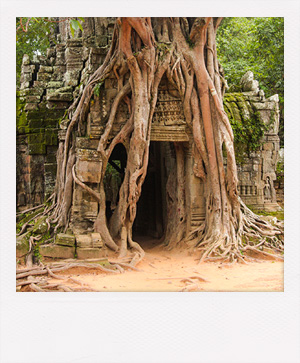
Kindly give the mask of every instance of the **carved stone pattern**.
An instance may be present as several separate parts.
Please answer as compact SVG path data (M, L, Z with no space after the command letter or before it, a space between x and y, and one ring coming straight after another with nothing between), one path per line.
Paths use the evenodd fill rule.
M172 96L165 90L160 90L158 93L158 98L152 122L153 124L166 125L181 125L185 124L185 119L184 117L182 103L180 99Z

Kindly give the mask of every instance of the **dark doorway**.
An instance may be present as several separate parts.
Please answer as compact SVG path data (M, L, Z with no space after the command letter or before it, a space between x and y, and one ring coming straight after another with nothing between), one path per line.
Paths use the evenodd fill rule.
M156 142L154 141L150 143L149 158L147 173L142 189L142 193L137 205L137 213L133 228L133 236L139 243L147 237L157 239L161 239L164 234L166 218L166 183L167 179L165 163L165 153L169 143L167 142Z

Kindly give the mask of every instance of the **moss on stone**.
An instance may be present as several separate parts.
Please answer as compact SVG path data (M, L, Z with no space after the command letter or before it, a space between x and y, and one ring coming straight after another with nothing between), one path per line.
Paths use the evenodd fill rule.
M28 143L31 144L43 144L45 141L45 137L44 133L32 133L28 135Z
M57 131L55 131L51 129L45 129L45 144L48 145L55 145L55 147L58 143L58 140Z
M30 232L28 232L16 238L16 255L18 258L21 257L25 256L29 251L29 240Z
M28 126L30 127L28 128L44 128L44 120L41 118L37 119L35 119L29 120Z
M36 154L46 154L46 145L43 143L39 144L29 144L29 155Z
M17 91L16 96L16 114L17 128L28 125L27 124L27 114L25 110L25 107L26 103L25 98L20 96L20 91Z

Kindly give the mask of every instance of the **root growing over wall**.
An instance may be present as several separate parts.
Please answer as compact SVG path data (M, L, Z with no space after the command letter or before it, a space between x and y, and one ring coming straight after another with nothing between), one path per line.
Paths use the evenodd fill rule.
M164 74L170 84L178 91L182 101L186 121L193 135L194 174L204 183L206 202L206 221L187 234L184 195L185 183L183 165L183 151L180 144L175 144L176 158L176 171L167 184L167 190L173 201L174 212L170 213L164 242L170 249L181 243L202 251L201 261L210 258L220 258L245 262L245 255L248 250L260 251L262 244L280 253L283 249L283 232L280 226L273 226L252 213L240 200L237 189L238 181L233 142L233 133L227 116L223 109L222 98L224 91L224 83L217 58L216 45L216 32L222 18L119 18L116 23L110 49L101 67L92 75L80 96L69 109L69 121L64 144L60 146L57 157L58 163L57 181L51 210L47 211L49 227L55 224L55 232L60 228L68 229L74 182L87 191L99 204L99 213L94 225L94 230L100 233L105 244L123 258L131 249L132 257L131 266L136 264L144 257L144 252L137 242L132 240L132 228L136 215L137 203L140 197L148 166L151 125L157 99L159 84ZM75 159L75 141L74 130L80 135L81 125L85 123L95 86L106 79L111 74L115 74L118 84L118 91L111 106L105 129L99 141L98 150L101 156L100 171L100 191L94 191L82 182L76 174ZM116 144L121 142L128 145L128 156L124 179L119 192L119 201L108 226L105 210L105 196L103 180L109 158ZM118 108L123 101L127 104L129 112L128 120L116 136L111 139L112 131ZM226 148L227 164L225 169L222 150Z

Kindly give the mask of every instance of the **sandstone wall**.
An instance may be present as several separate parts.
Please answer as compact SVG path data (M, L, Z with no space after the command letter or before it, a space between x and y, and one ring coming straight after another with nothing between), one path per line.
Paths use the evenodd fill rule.
M17 95L17 208L22 209L39 204L50 195L54 187L56 172L56 152L59 142L63 142L66 128L65 113L91 75L103 61L112 37L114 18L87 18L83 25L83 32L78 30L75 38L71 38L67 23L60 23L55 32L51 35L53 42L47 52L47 56L31 60L25 55L23 59L21 85ZM244 80L244 93L225 95L225 109L230 117L246 117L256 110L268 127L259 150L253 152L238 165L239 187L241 196L246 203L258 209L277 209L274 181L279 147L278 128L279 121L278 100L276 96L266 99L251 76ZM117 81L113 75L99 87L99 95L92 98L87 124L82 132L85 136L76 138L76 169L81 180L96 189L99 178L96 166L100 160L97 151L97 143L105 126L106 117L116 91ZM169 142L178 141L190 146L191 136L184 119L181 103L177 94L163 81L160 86L157 106L153 120L151 140ZM189 218L191 226L204 217L204 188L195 180L191 148L187 145L186 153L187 205L191 206ZM92 229L92 225L97 215L98 207L97 203L79 187L75 185L72 213L72 223L79 231ZM123 104L118 112L113 134L117 133L128 116L127 106Z

